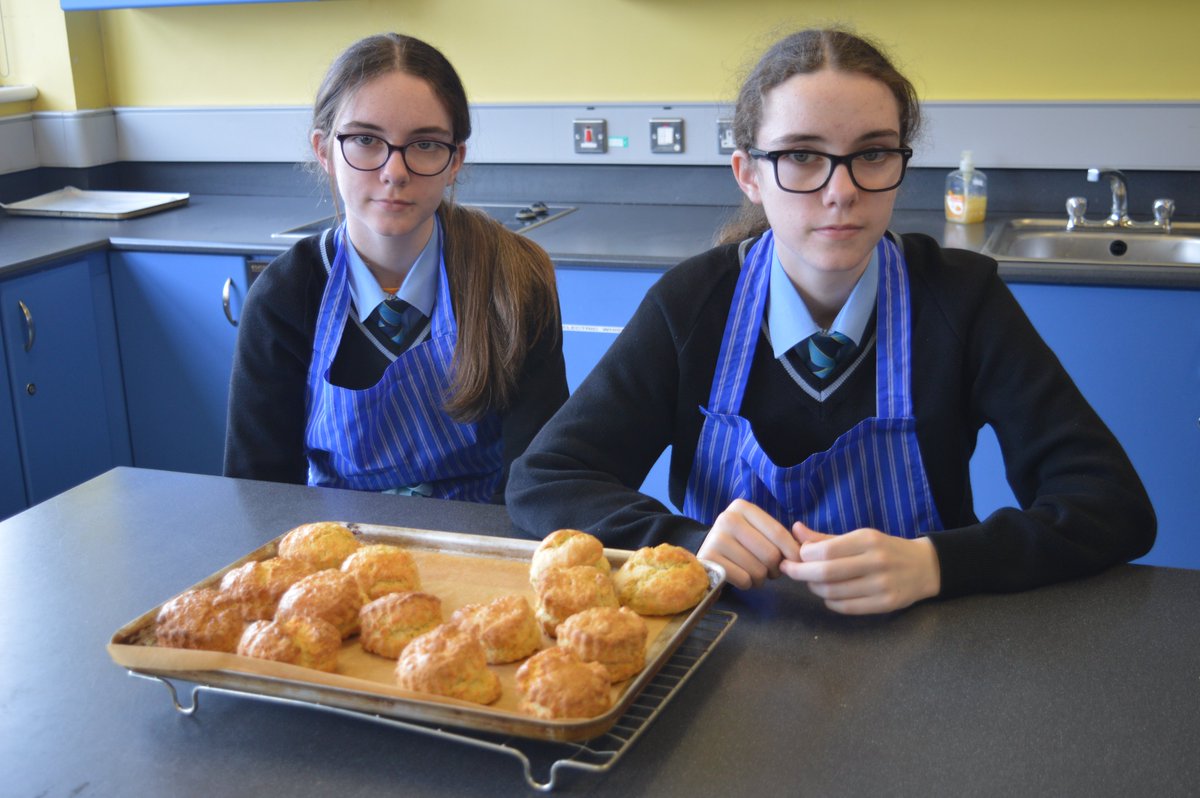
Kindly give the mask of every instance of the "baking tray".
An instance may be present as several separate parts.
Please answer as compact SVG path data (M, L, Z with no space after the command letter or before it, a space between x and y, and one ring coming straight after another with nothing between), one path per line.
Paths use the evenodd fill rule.
M726 577L722 568L703 560L710 585L697 607L674 616L645 618L649 631L645 668L631 679L613 686L614 696L610 710L599 716L582 719L546 720L519 713L514 673L521 663L490 666L500 677L504 692L495 704L486 706L450 698L401 690L393 684L394 661L363 652L355 636L344 642L336 674L328 674L306 668L224 653L165 648L154 644L154 622L161 604L114 632L107 648L114 662L140 675L185 681L250 696L345 710L368 715L548 741L572 741L596 737L612 727L717 599ZM529 563L538 541L344 522L364 542L392 543L410 550L418 564L423 590L441 597L446 618L459 606L508 593L524 594L534 605L534 595L528 580ZM248 561L276 556L278 537L186 590L217 585L224 573ZM633 553L627 550L605 549L615 570ZM543 648L555 643L544 637Z
M117 220L133 218L184 205L189 201L189 193L173 193L83 190L72 186L67 186L62 189L17 202L0 205L8 214L33 216Z

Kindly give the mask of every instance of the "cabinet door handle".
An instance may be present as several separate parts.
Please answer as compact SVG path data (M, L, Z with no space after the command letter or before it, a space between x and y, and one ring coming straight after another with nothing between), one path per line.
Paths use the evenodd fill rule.
M231 312L230 299L231 288L233 284L232 276L225 281L222 292L222 305L225 316L230 324L236 328L238 325L238 320L234 319Z
M24 346L24 350L27 352L31 350L34 344L36 335L36 330L33 317L31 312L27 305L22 301L18 299L18 304L23 314L26 327L26 338Z

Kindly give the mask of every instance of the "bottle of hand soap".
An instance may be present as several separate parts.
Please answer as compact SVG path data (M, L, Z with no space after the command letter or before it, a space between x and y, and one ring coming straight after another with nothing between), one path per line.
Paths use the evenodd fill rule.
M964 149L961 156L960 168L947 175L945 189L945 215L947 220L959 223L975 223L984 221L986 216L987 194L987 182L986 175L974 167L972 152Z

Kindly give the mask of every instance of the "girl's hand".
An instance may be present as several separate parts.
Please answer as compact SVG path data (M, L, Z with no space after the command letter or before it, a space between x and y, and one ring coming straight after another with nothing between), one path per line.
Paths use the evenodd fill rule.
M698 556L719 564L725 568L728 582L738 588L760 587L768 578L773 579L781 575L780 565L783 560L798 560L800 556L800 544L789 531L758 506L738 498L719 515L699 550Z
M919 600L937 595L940 590L940 572L936 552L929 538L906 539L890 536L876 529L862 528L837 536L818 533L796 521L792 531L800 546L799 561L785 561L779 566L782 573L796 580L807 582L810 590L823 599L830 609L845 614L882 613L904 608Z

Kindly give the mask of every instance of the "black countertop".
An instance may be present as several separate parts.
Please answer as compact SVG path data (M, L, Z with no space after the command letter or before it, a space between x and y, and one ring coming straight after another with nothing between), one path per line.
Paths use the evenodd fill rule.
M890 616L854 618L831 614L800 586L783 579L750 594L729 589L717 604L740 617L679 693L607 774L567 773L558 788L569 794L673 796L744 795L1196 795L1200 782L1200 571L1124 565L1096 577L1020 594L930 602ZM179 715L161 685L130 677L108 657L104 644L120 626L300 522L335 519L508 536L513 530L503 508L134 469L118 468L0 523L0 762L5 796L243 795L504 795L528 793L517 761L506 756L318 710L205 692L193 717Z
M245 196L193 194L187 206L125 221L109 221L0 215L0 278L81 252L108 249L222 253L242 255L277 255L293 242L270 235L331 215L330 201L313 196ZM625 204L579 204L573 213L529 231L529 237L544 247L558 264L589 264L641 268L666 268L711 246L716 231L731 215L732 207L717 205ZM1009 281L1200 288L1200 268L1189 266L1169 268L1001 262L1001 274ZM994 227L1013 215L994 215L984 224L963 226L946 222L940 211L898 211L893 215L893 231L928 233L944 245L979 250Z

